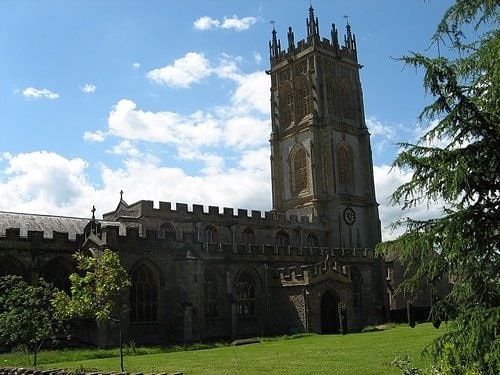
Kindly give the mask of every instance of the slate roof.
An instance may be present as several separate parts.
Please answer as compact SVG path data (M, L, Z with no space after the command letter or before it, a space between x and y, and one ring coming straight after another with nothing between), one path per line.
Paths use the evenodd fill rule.
M8 228L20 228L20 237L26 237L29 231L43 231L44 238L53 238L53 232L68 233L68 239L75 239L77 234L82 234L86 225L90 222L90 218L82 218L46 215L8 212L0 211L0 236L5 236ZM118 222L98 220L102 226L120 226L120 234L125 233L125 228Z

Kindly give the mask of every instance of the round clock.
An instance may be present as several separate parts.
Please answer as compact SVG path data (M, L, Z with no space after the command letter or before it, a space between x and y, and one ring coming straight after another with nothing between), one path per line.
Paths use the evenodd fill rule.
M349 207L344 210L343 215L344 221L349 225L353 225L356 219L356 218L354 210L351 208Z

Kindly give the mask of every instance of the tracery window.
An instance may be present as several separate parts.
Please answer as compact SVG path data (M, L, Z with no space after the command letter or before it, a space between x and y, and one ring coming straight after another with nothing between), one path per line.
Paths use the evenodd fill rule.
M130 289L130 318L131 322L154 322L158 321L158 314L159 298L158 294L159 286L151 269L144 264L138 266L131 272L130 277L132 285Z
M316 234L312 233L308 233L306 240L306 246L309 248L315 248L319 247L319 240Z
M353 306L356 308L360 308L362 304L362 281L361 276L359 272L356 268L352 267L351 270L352 293L353 295Z
M24 269L21 262L19 262L14 258L7 256L8 257L4 257L0 258L0 277L11 275L16 275L25 278L25 274Z
M293 120L293 99L292 90L289 82L284 82L280 87L278 92L279 94L278 101L279 99L279 118L280 126L283 130L290 126Z
M354 118L353 105L354 97L350 82L346 79L342 79L342 107L343 115L345 118L352 119Z
M209 270L205 270L204 277L204 294L205 316L207 318L214 318L219 317L219 311L218 307L219 303L219 295L220 293L219 288L219 284L217 276L214 272Z
M217 229L213 226L211 225L207 225L205 228L204 235L205 233L205 242L211 244L217 243L218 237Z
M253 229L248 227L244 229L243 234L243 243L246 245L250 245L255 243L255 233Z
M52 283L58 289L69 293L71 285L69 278L70 274L74 272L74 269L69 263L66 259L60 258L55 258L44 266L41 273L41 277L48 282Z
M276 245L279 246L288 246L289 244L289 237L288 233L282 230L278 232L276 236Z
M348 145L345 142L340 144L337 150L338 175L340 184L346 187L352 187L354 178L353 171L353 160L351 151Z
M327 105L328 113L331 115L337 113L338 109L335 102L336 98L335 97L335 79L333 74L328 74L326 80L326 85L327 85L326 89L327 95Z
M311 113L311 104L312 100L307 79L305 75L301 75L296 78L295 83L295 97L296 119L298 123L307 115Z
M299 147L293 154L292 159L292 191L296 194L300 193L303 190L308 188L308 178L307 157L307 153L303 147Z
M176 240L176 236L175 229L172 224L167 222L168 223L163 223L158 229L158 237L162 239L172 240Z
M257 310L256 285L255 281L251 275L247 272L244 272L238 279L236 283L236 300L237 316L254 316L257 314Z

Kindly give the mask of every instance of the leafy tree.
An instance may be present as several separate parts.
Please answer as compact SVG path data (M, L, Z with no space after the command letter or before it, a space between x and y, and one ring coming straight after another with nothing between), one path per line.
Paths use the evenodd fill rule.
M397 239L380 245L378 250L385 251L398 247L401 261L417 271L401 285L399 291L413 293L426 286L432 286L434 281L447 274L455 281L451 294L437 299L431 310L432 321L448 321L447 329L433 344L430 351L437 362L457 374L473 371L488 374L497 374L499 369L500 346L498 335L500 324L499 304L500 300L500 213L500 94L500 32L498 28L500 6L497 0L458 0L445 12L432 41L442 53L447 45L448 56L429 57L416 52L400 59L406 64L424 71L424 89L434 97L435 101L423 109L419 120L429 128L416 144L404 143L392 167L414 171L411 180L398 187L392 195L392 202L406 210L424 203L438 203L443 205L441 217L424 220L408 218L398 220L392 225L404 228L404 234Z
M19 276L8 275L0 278L0 342L4 343L9 346L23 345L29 352L33 353L33 366L37 366L37 356L44 343L53 343L57 341L57 335L64 332L64 326L61 319L58 319L51 303L56 288L39 278L37 285L30 285Z
M93 255L87 255L82 252L78 252L73 255L77 263L77 268L78 272L70 275L71 288L70 286L71 296L62 291L56 292L53 303L57 308L58 313L61 317L67 319L76 318L88 318L100 322L106 321L112 317L112 313L116 304L119 291L123 288L130 285L126 271L121 264L118 255L109 249L102 251L95 251Z
M94 320L99 324L111 319L120 323L119 313L117 317L113 316L119 295L121 289L130 285L126 270L122 266L117 253L107 249L103 251L95 250L92 255L81 252L74 253L78 272L70 275L71 289L71 296L62 291L55 293L52 303L56 309L59 317L63 319L86 318ZM123 373L123 358L121 338L121 324L120 327L120 346L121 368Z

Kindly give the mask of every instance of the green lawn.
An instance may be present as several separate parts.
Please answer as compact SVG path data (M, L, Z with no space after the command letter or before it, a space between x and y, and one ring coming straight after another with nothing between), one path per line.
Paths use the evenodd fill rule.
M256 374L260 373L289 374L400 374L399 370L388 364L397 356L408 355L418 365L423 366L428 365L427 359L420 356L422 349L441 332L434 329L431 324L421 324L412 329L407 326L398 326L382 331L343 335L309 335L293 339L269 341L235 347L224 347L202 350L126 356L124 360L125 371L146 373L157 372L181 372L185 374ZM73 370L81 368L105 371L119 371L119 357L97 359L73 360L49 363L54 360L49 352L43 352L38 356L42 368L61 368ZM7 366L7 355L1 355L0 362Z

